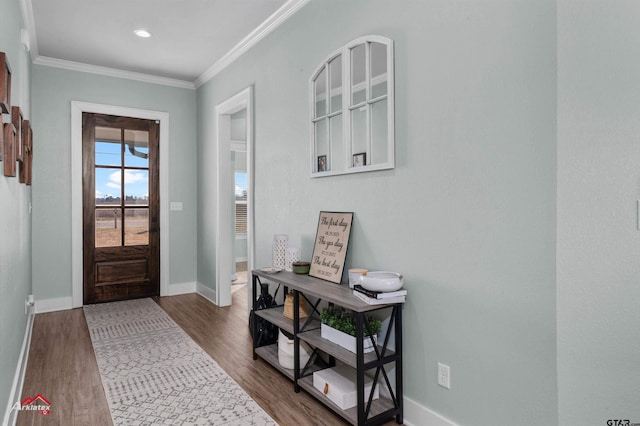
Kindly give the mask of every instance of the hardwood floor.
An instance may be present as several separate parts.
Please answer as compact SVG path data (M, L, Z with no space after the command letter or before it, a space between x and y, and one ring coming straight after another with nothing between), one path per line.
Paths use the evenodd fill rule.
M233 306L220 308L197 294L155 298L156 302L281 426L316 425L323 426L344 425L343 420L305 392L295 393L291 382L263 360L253 360L251 340L248 327L248 317L246 289L233 292ZM51 404L51 413L47 415L25 411L19 412L17 425L111 425L111 419L82 308L65 311L36 315L22 398L33 397L41 393Z

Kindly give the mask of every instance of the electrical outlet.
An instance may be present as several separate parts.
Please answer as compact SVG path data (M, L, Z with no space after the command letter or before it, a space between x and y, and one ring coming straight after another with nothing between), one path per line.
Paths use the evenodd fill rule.
M450 367L447 365L438 362L438 384L448 389L450 389Z

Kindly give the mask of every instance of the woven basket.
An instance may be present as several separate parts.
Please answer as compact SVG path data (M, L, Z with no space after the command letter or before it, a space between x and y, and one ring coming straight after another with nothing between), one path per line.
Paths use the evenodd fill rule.
M292 292L290 292L285 296L284 310L283 314L285 318L294 319L294 297ZM307 309L307 303L305 297L299 297L299 318L305 318L308 316Z

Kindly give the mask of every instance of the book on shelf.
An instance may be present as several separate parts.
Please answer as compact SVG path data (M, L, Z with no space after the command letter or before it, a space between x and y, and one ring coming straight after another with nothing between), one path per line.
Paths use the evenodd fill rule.
M401 296L407 296L407 289L401 289L394 291L388 292L374 291L366 289L360 285L355 285L353 290L366 295L369 297L379 299L389 298L393 298Z
M406 300L406 296L403 295L399 296L379 299L370 297L365 294L354 289L353 294L360 299L368 304L372 305L381 304L387 304L404 303Z

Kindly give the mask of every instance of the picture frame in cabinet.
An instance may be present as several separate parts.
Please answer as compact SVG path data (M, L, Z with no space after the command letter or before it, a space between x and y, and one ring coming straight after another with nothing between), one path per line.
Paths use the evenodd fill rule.
M319 155L317 159L317 170L318 172L322 172L327 171L327 156L325 155Z
M0 109L3 114L10 114L11 98L11 70L5 53L0 51Z
M12 106L11 110L12 122L14 126L16 131L15 148L15 160L19 162L23 162L24 150L24 146L22 132L23 117L21 109L19 106Z
M353 218L353 212L335 212L321 211L319 217L314 248L309 274L311 276L337 284L341 283L348 246Z
M8 177L16 177L15 145L16 132L13 123L3 123L3 134L4 156L3 166L4 171L4 175Z
M362 167L366 165L367 165L366 158L366 152L362 152L353 155L353 167Z

